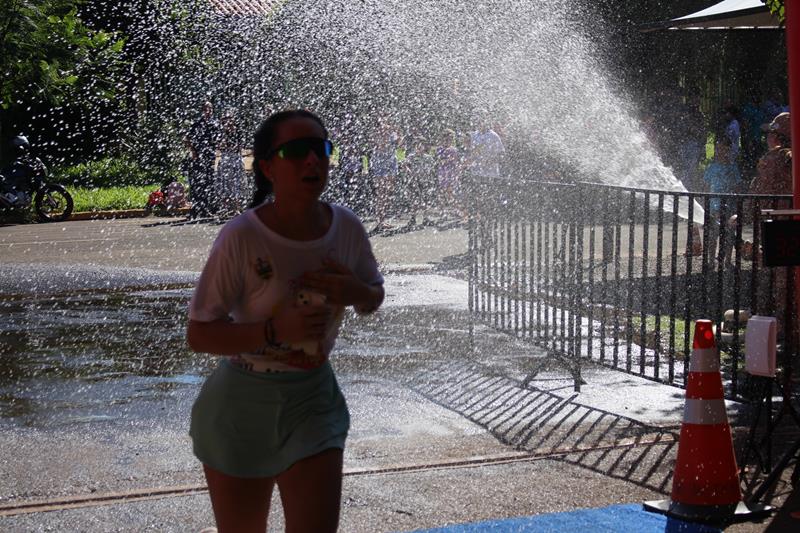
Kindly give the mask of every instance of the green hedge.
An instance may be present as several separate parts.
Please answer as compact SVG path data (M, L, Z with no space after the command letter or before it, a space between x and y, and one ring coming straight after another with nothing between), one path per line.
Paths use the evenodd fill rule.
M159 183L140 186L130 186L107 188L99 188L67 187L74 200L74 212L94 211L140 209L145 208L150 193L160 188Z
M118 157L116 158L105 158L100 160L87 162L67 167L57 167L53 169L50 176L51 180L64 185L82 188L101 188L150 185L167 183L181 177L176 171L165 172L161 169L149 168L144 168L136 162L126 157Z

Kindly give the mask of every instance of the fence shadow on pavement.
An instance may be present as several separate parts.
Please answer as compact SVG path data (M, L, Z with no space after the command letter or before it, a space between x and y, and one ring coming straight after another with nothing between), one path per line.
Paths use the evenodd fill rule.
M630 418L579 403L575 394L565 397L532 387L498 373L489 366L472 360L459 363L443 363L411 378L409 386L429 400L466 418L486 430L502 443L537 456L550 457L614 478L624 480L660 493L665 493L669 487L677 444L678 430L645 424Z

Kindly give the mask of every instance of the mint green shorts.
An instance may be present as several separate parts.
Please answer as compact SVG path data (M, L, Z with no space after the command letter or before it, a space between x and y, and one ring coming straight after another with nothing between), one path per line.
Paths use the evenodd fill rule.
M223 358L218 366L205 382L192 408L190 433L196 457L206 465L231 476L251 478L276 476L298 461L331 448L343 449L350 424L348 409L329 362L311 371L274 373L256 373L235 366Z

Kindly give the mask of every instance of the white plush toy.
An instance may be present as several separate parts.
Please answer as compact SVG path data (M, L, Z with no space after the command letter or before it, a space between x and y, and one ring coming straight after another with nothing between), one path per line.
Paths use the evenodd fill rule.
M299 290L297 294L297 306L322 305L326 303L326 296L322 294L306 290ZM293 343L290 345L293 350L301 350L308 355L317 355L319 347L319 341L310 340Z

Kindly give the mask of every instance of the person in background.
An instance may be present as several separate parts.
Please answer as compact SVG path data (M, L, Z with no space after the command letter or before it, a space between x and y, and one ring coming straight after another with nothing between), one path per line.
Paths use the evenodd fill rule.
M759 102L760 98L757 91L752 90L747 100L741 110L741 125L742 170L744 176L750 176L755 169L756 163L763 153L762 142L762 133L761 126L767 119Z
M474 187L475 194L484 199L493 198L503 202L504 194L501 179L501 164L505 151L504 145L499 135L489 124L488 120L484 116L482 127L471 134L469 145L469 156L470 162L469 171Z
M716 140L713 159L704 172L703 179L709 192L717 194L726 194L738 192L742 189L742 180L737 165L730 162L730 152L731 148L730 139L724 135L720 135ZM730 206L728 201L719 197L712 197L709 202L710 214L709 220L710 224L708 233L709 237L706 247L710 250L709 256L713 257L717 249L717 240L720 233L720 224L724 224L730 215ZM733 239L730 231L726 231L724 241L720 245L720 251L729 251L733 243ZM725 259L729 260L729 254L723 254Z
M679 146L679 159L678 178L689 191L698 190L699 164L704 155L706 140L706 134L703 115L700 106L700 99L697 91L692 91L686 98L686 103L679 106L680 114L673 127L679 134L679 138L675 140Z
M386 221L395 198L399 166L396 154L399 142L398 136L388 122L382 121L379 125L372 150L369 156L369 171L375 191L374 213L376 218L376 224L369 234L373 235L387 230L391 228Z
M756 175L750 183L747 192L749 194L779 195L786 194L792 194L793 190L790 115L787 111L778 115L771 122L763 124L760 128L765 132L768 150L758 161L756 169ZM751 200L744 204L743 213L746 218L742 223L750 223L755 206ZM744 256L752 256L752 243L743 242ZM734 229L738 217L734 214L729 220L729 226Z
M746 192L750 194L778 195L785 194L792 194L793 184L791 169L792 154L791 143L790 114L786 111L775 117L771 122L763 124L759 127L766 135L767 152L759 159L756 168L756 176L752 179ZM746 217L743 223L752 223L751 215L755 207L754 203L749 201L744 204L743 213ZM753 257L752 242L746 241L742 243L742 252L745 257ZM728 233L735 231L737 215L732 215L728 221ZM721 252L728 261L732 250L732 243Z
M339 193L343 204L353 210L356 214L363 216L367 211L369 192L369 186L363 171L364 164L362 151L359 144L352 140L348 143L340 144L339 160L337 170L337 179L340 189Z
M757 174L750 187L750 193L757 194L792 194L793 186L791 167L792 156L791 141L791 124L789 112L783 112L775 117L771 122L763 124L760 129L766 134L767 151L759 160L757 166Z
M403 165L404 183L410 216L410 220L404 229L411 230L433 225L433 223L428 217L428 210L436 201L438 194L438 187L436 183L435 160L426 141L423 136L415 136L411 140ZM422 214L422 221L417 223L417 214Z
M722 121L722 133L728 138L730 146L730 151L729 158L731 163L738 166L741 143L741 131L740 124L738 120L738 109L733 104L728 104L723 108Z
M436 150L436 173L439 190L439 206L448 209L455 209L458 216L462 218L466 216L463 204L461 181L462 166L459 151L455 145L456 141L456 132L451 129L445 129L441 137L440 145Z
M340 510L343 450L351 418L329 361L345 307L353 307L357 313L373 313L384 299L383 280L361 221L349 209L319 201L328 180L332 145L321 119L306 110L291 110L273 114L256 130L253 149L256 190L250 209L229 221L219 232L189 304L188 344L192 350L220 356L218 365L205 382L192 408L190 431L195 455L203 464L217 527L223 533L266 531L271 496L276 485L280 493L287 531L332 532L337 529Z
M41 159L31 153L31 145L27 137L21 133L12 139L9 144L11 154L13 158L10 164L2 168L2 174L0 174L0 191L8 203L12 205L27 205L32 199L30 195L37 176L42 177L48 175L48 170Z
M209 100L203 103L201 116L193 123L184 140L185 145L189 151L191 161L188 174L192 204L190 216L194 218L212 215L215 211L212 196L215 191L214 182L214 167L216 156L216 150L219 137L219 124L213 115L213 105Z
M757 174L750 185L748 193L753 194L778 195L791 195L793 191L791 135L791 121L789 111L778 114L771 122L762 125L762 130L766 133L768 150L759 160L757 167ZM766 312L778 319L777 334L780 343L786 334L786 318L787 303L786 299L788 284L787 273L788 269L777 269L763 268L763 263L759 273L758 287L767 306ZM743 255L761 263L760 250L753 250L753 243L745 242L741 244ZM746 214L754 213L755 207L749 201L744 210ZM731 231L735 231L736 217L730 219ZM794 328L795 342L798 330ZM751 222L749 218L743 222ZM768 293L771 286L772 294Z
M741 175L737 166L731 163L730 156L731 146L730 139L726 136L720 136L715 143L713 159L706 169L703 177L707 190L712 193L719 194L725 194L738 192L741 190L742 182ZM710 199L710 205L712 212L719 213L723 202L718 197Z
M216 194L217 212L222 215L231 216L239 213L244 204L243 194L245 182L244 164L241 153L242 149L242 142L234 118L233 113L229 111L222 117L218 146L220 154L220 159L217 167L215 183L216 187Z

